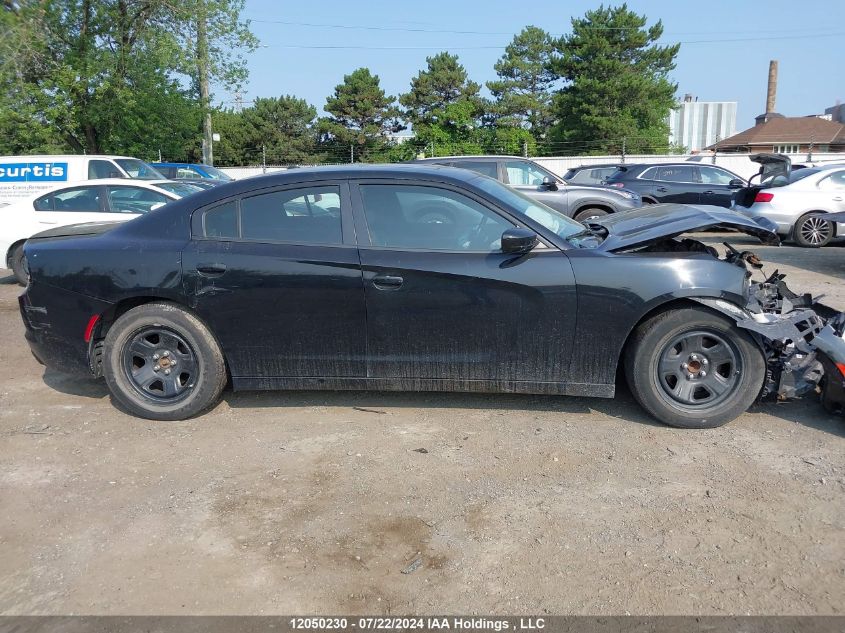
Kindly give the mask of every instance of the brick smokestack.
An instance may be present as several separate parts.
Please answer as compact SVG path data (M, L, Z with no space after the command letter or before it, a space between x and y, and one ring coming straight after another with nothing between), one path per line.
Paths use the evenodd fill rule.
M775 105L777 88L778 70L778 60L771 60L769 66L768 81L766 105L765 113L767 114L775 112Z

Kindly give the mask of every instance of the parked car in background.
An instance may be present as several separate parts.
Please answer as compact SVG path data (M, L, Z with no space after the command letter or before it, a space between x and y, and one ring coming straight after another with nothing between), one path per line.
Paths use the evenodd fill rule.
M612 164L603 164L583 165L571 168L564 174L563 179L566 183L575 184L598 185L605 184L606 179L617 170L618 163Z
M106 178L126 178L146 180L160 180L165 178L147 163L133 157L103 155L33 155L29 156L0 156L0 206L20 200L26 199L35 194L49 190L57 186L83 181Z
M40 193L0 209L0 254L6 267L11 269L19 283L26 284L26 266L23 253L24 242L33 235L47 229L89 222L123 222L158 208L169 202L199 191L192 187L190 191L170 187L165 183L152 183L122 179L99 179L71 186L57 188L46 193ZM182 188L185 184L172 183Z
M746 185L746 181L735 173L718 166L698 164L689 162L658 164L631 164L619 165L616 171L608 177L605 184L612 187L624 188L638 193L645 204L670 202L688 204L703 204L730 207L734 192Z
M291 170L247 179L190 196L124 225L76 227L48 231L25 243L30 280L20 302L28 342L38 360L59 371L104 379L117 404L135 415L158 420L182 420L214 406L228 381L236 389L349 389L508 392L613 397L620 364L637 401L655 418L676 426L703 428L727 423L764 393L773 397L815 392L824 371L806 366L808 353L832 354L831 362L845 362L839 315L787 290L780 275L762 282L749 279L744 252L731 251L722 259L714 249L682 234L726 225L776 244L773 224L714 207L660 205L602 217L586 226L494 180L463 169L417 165L353 165ZM797 314L814 329L799 331L793 323Z
M512 156L457 156L422 159L413 162L457 167L474 171L483 175L491 177L568 216L580 221L601 217L609 214L628 211L642 206L642 201L636 193L597 186L571 185L547 169L536 163L524 158Z
M831 240L845 231L845 224L838 217L828 218L824 215L845 212L845 165L840 164L794 169L788 157L783 155L761 154L750 159L761 164L760 181L738 191L735 198L734 209L754 218L763 217L775 223L780 236L802 247L816 248L827 245Z
M153 163L153 166L167 178L174 180L195 180L206 181L217 184L232 181L231 177L215 167L203 164L164 162Z

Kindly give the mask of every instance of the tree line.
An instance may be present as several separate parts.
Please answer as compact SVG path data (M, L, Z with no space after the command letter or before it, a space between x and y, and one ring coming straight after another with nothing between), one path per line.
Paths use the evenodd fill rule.
M571 21L571 33L558 37L532 25L516 34L494 66L496 78L485 83L489 96L468 75L458 56L445 51L426 58L426 66L410 80L407 93L388 95L370 68L358 68L345 75L323 104L324 116L310 103L293 95L255 99L244 109L207 106L199 99L197 32L205 28L207 65L217 86L234 90L246 77L245 56L258 44L241 15L244 0L67 0L50 2L5 0L0 15L0 84L0 155L45 152L111 153L197 162L201 155L200 128L206 106L211 108L212 126L221 139L213 145L217 165L400 161L419 155L507 153L538 155L666 152L669 148L667 118L677 86L669 79L680 45L658 45L664 28L623 6L602 6ZM400 143L396 136L405 130L410 137Z

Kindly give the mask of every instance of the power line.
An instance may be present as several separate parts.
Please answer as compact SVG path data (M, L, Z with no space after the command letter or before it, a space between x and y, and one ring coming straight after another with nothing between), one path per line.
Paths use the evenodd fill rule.
M267 48L322 50L463 50L503 50L506 46L499 45L463 46L433 45L423 46L379 46L357 45L306 45L288 44L276 45L263 45ZM771 36L744 38L695 40L682 40L675 42L657 42L662 45L687 44L685 45L698 44L749 42L775 40L788 40L845 36L845 31L832 33L785 36Z

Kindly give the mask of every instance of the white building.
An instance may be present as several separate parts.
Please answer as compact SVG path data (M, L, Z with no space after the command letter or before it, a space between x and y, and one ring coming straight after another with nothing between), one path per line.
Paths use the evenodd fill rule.
M687 152L697 152L715 143L719 140L733 136L736 132L736 124L737 102L707 102L699 101L691 95L687 94L674 110L669 114L669 144L684 147Z

